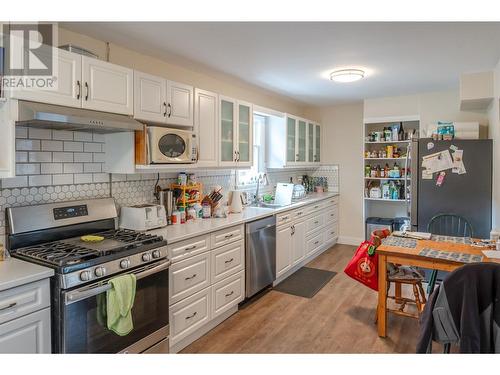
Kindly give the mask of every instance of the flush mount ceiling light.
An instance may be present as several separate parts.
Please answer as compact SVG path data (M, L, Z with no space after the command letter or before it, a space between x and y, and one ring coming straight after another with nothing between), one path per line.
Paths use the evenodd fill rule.
M365 73L363 70L357 69L341 69L343 70L338 70L334 71L330 74L330 78L332 81L345 83L348 82L352 82L357 81L365 77Z

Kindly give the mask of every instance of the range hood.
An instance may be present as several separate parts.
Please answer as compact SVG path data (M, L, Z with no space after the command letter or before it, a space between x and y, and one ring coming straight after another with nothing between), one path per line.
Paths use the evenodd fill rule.
M90 110L75 108L25 101L18 101L18 116L16 125L65 130L81 130L92 131L100 133L128 132L143 129L143 125L137 121L128 116Z

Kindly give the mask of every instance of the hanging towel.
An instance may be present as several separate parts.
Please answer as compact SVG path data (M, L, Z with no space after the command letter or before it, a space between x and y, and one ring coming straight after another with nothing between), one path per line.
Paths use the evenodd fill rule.
M120 336L124 336L131 332L133 328L133 323L131 310L134 303L136 288L136 277L132 274L127 274L109 280L109 282L113 287L107 291L107 324L108 328Z

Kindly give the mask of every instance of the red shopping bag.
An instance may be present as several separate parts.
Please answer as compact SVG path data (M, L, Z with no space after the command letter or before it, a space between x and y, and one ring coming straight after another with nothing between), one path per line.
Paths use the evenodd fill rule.
M375 251L375 247L373 243L369 241L365 241L361 243L353 257L344 270L347 275L374 290L378 292L378 255Z

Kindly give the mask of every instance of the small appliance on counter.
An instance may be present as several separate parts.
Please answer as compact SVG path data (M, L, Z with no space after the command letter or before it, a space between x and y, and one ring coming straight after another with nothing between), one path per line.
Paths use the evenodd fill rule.
M229 209L231 213L241 213L243 209L242 192L240 191L235 190L230 192L231 193L229 202L230 209Z
M164 205L150 204L142 204L126 207L122 207L120 213L120 228L138 231L145 231L163 227L167 225L166 209Z

